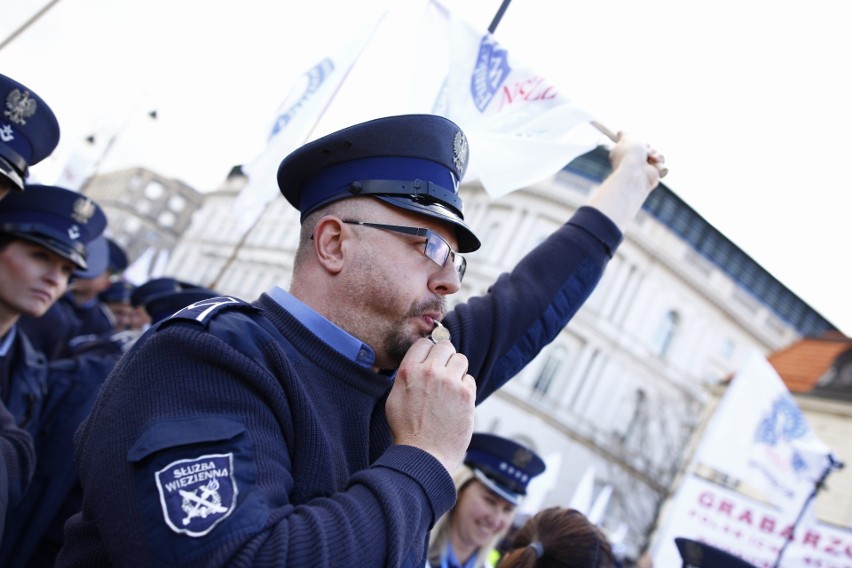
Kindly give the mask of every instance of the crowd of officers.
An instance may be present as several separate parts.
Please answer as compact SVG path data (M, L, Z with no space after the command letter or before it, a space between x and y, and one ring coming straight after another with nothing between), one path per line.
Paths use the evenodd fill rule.
M82 495L74 469L73 434L93 405L99 388L120 356L147 327L197 299L216 295L212 290L164 277L136 286L121 277L129 262L124 249L108 235L108 220L98 204L76 192L57 186L30 183L29 168L54 152L59 140L59 122L44 100L27 86L0 74L0 268L0 502L0 566L52 566L62 544L64 521L79 509Z
M109 236L107 216L95 202L79 193L61 187L29 183L29 168L54 152L59 140L59 123L48 105L32 89L0 74L0 286L0 557L0 567L53 566L62 547L65 522L81 509L83 494L74 464L74 434L92 410L104 381L120 358L146 329L183 308L220 295L212 289L166 277L156 278L137 286L122 278L129 261L121 246ZM435 568L484 567L500 558L493 553L500 547L503 566L583 566L607 568L617 564L608 538L579 512L556 507L541 511L520 528L512 522L530 480L544 471L544 463L533 451L514 441L489 434L474 434L463 465L453 477L458 495L456 506L436 523L430 537L428 564ZM698 566L703 544L693 543L691 566Z

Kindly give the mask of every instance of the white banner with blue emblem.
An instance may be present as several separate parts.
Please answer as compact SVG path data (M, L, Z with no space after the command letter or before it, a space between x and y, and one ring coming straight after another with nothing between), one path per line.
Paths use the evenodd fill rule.
M810 427L792 395L776 371L762 355L754 353L734 376L717 408L693 460L755 487L773 504L793 514L798 512L829 464L831 451Z

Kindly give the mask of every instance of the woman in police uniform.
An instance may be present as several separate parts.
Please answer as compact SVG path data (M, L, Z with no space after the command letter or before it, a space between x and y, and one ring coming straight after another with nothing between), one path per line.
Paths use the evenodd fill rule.
M490 566L488 559L489 555L511 527L517 507L525 495L529 481L544 471L545 465L542 459L526 447L511 440L491 434L474 433L467 451L464 463L453 475L458 494L456 505L437 522L430 535L428 559L430 568L484 568Z
M76 270L84 270L87 266L86 244L102 233L106 225L106 216L93 201L73 191L53 186L32 185L21 192L8 194L0 204L0 391L3 401L21 426L35 434L46 388L44 383L43 358L31 345L16 324L22 315L40 316L66 291L70 278Z

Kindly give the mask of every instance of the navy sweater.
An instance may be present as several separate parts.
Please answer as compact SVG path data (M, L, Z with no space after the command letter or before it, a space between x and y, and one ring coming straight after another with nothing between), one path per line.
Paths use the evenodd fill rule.
M224 297L185 311L148 332L118 363L76 439L76 460L84 493L83 510L66 524L66 541L56 566L179 566L425 566L428 530L455 502L455 490L450 475L436 459L415 447L393 445L383 406L392 383L388 377L363 369L322 342L268 296L262 295L253 305ZM479 403L513 376L556 336L591 292L622 235L610 221L593 209L581 208L574 217L494 284L485 295L456 306L444 319L457 349L468 357Z

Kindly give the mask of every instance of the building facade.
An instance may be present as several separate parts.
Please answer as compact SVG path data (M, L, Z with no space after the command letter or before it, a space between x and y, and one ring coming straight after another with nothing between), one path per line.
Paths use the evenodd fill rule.
M158 258L167 259L191 224L194 214L201 206L204 200L203 194L179 180L164 177L144 168L130 168L96 176L89 181L80 191L97 202L107 215L108 223L106 234L124 249L130 261L148 255L153 263Z

